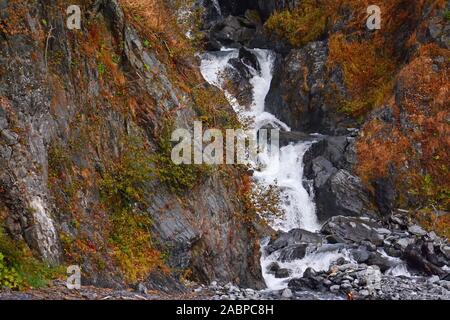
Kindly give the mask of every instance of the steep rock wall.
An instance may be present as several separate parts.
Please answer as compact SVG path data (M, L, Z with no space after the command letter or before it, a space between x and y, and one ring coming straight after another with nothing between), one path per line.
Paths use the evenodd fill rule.
M254 220L245 219L246 211L245 196L241 189L243 172L231 167L218 170L188 167L175 170L167 161L167 135L172 127L192 128L194 119L201 115L221 119L205 112L200 94L209 96L207 109L221 111L222 125L234 117L230 107L213 89L201 86L201 79L195 59L176 50L181 41L172 25L165 25L166 33L148 28L133 12L134 8L126 1L82 1L82 30L68 30L65 25L67 1L33 1L1 0L0 57L0 199L6 213L2 222L11 237L18 241L25 241L35 254L51 264L80 264L83 272L83 282L101 286L120 287L147 279L148 286L152 286L152 272L169 279L184 277L205 282L214 280L235 282L241 286L259 288L263 286L259 263L258 237L254 230ZM155 7L169 10L163 2ZM169 182L164 180L168 175L173 179Z

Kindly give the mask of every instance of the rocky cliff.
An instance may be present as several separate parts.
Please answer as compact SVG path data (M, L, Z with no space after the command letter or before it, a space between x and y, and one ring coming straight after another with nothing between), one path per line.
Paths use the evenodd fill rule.
M257 288L263 287L258 257L259 241L255 229L256 220L243 185L247 173L242 169L230 167L213 170L191 166L175 167L170 160L170 132L175 126L193 129L193 121L201 117L216 127L236 123L231 108L220 93L202 83L193 49L184 36L174 14L177 8L160 1L78 1L82 14L82 30L69 30L66 26L66 8L73 2L60 0L36 1L2 0L0 4L0 202L1 229L0 251L13 241L16 247L51 265L80 265L84 283L110 287L123 287L143 281L149 288L177 290L181 278L205 282L216 280ZM21 264L11 255L4 258L7 264Z

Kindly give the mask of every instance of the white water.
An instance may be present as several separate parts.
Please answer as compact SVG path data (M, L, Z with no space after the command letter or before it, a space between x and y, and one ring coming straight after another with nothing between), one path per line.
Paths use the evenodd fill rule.
M255 165L254 181L255 185L264 188L274 185L280 190L280 206L284 214L280 216L273 216L265 217L274 230L288 231L295 228L299 228L314 232L321 228L316 215L313 198L303 185L303 156L310 146L311 142L302 142L297 144L292 144L281 148L279 153L264 152L259 155L258 166ZM269 91L272 79L274 57L271 51L259 49L251 50L257 58L261 68L260 72L250 67L253 77L250 81L253 87L253 102L249 109L239 105L237 101L230 93L223 89L224 79L222 78L224 70L230 66L227 61L240 55L237 49L224 49L215 53L207 53L202 56L201 71L204 78L211 84L223 90L227 98L242 121L251 120L251 127L255 130L268 126L286 131L290 131L289 127L273 115L265 111L265 99ZM291 277L301 277L306 268L311 267L317 270L327 270L331 263L342 257L346 257L346 252L333 251L307 254L305 258L287 263L282 263L278 261L277 253L267 256L263 252L261 262L264 277L268 289L275 290L285 288L289 279L277 279L267 272L267 266L272 262L277 261L281 267L293 270ZM262 245L263 249L267 243Z
M315 212L315 206L312 198L303 185L303 156L310 146L310 142L303 142L296 145L291 145L281 148L279 154L275 152L262 152L258 157L259 162L254 175L255 183L259 184L264 188L275 184L281 191L281 207L285 214L281 217L267 217L273 228L277 230L288 231L295 228L300 228L316 232L320 227ZM242 120L252 119L252 128L256 130L268 125L275 128L279 128L285 131L290 131L289 127L273 115L265 111L265 100L271 85L274 60L272 52L268 50L256 49L252 51L257 58L261 68L260 73L250 67L253 77L250 81L253 88L253 101L249 109L240 106L235 98L228 92L224 90L226 96L237 113ZM211 84L223 89L223 72L228 65L228 61L239 56L238 49L225 49L218 53L206 53L202 58L201 71L205 79Z

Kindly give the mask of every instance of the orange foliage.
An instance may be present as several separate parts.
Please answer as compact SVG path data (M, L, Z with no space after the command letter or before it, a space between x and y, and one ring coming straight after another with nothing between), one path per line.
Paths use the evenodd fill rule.
M390 167L394 168L397 173L397 183L401 199L415 198L415 205L426 207L431 205L444 210L450 210L450 177L448 156L450 152L450 126L448 121L450 114L448 95L450 84L448 77L450 66L450 52L433 45L427 45L420 49L416 58L399 73L397 82L401 88L397 93L396 100L399 105L394 123L383 123L378 120L373 120L366 124L357 145L359 164L357 170L363 180L367 182L378 177L386 176Z

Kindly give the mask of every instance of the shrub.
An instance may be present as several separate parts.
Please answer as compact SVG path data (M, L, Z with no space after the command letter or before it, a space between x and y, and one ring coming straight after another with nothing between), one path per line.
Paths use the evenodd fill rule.
M393 77L396 66L396 60L390 53L388 49L382 51L378 47L377 42L370 40L360 40L348 41L343 34L334 34L329 41L329 48L328 67L332 68L338 65L342 68L345 86L349 92L349 97L341 100L340 110L355 117L362 116L376 107L381 106L388 97L392 94L393 84Z
M0 251L0 290L2 287L6 287L11 289L15 289L20 287L22 282L22 280L17 272L14 268L15 267L10 267L6 265L6 261L4 261L4 257L2 253Z
M181 195L187 190L193 189L197 183L198 183L209 175L210 168L206 165L183 164L179 165L174 164L171 158L171 154L173 145L171 141L171 133L173 130L173 123L170 119L165 121L165 122L157 140L158 144L158 150L152 157L154 164L155 164L154 173L157 179L168 187L171 192Z
M326 7L322 5L321 1L311 0L301 1L301 4L293 10L285 10L274 13L266 22L265 27L279 36L288 40L291 45L298 47L315 40L323 34L326 28L328 16Z
M0 287L5 286L12 289L24 289L28 287L37 288L47 286L51 280L63 274L61 268L51 268L44 263L34 258L32 253L23 241L14 241L6 235L2 226L0 224Z
M111 227L109 238L115 260L124 273L127 280L132 283L142 279L156 268L166 269L160 252L154 247L151 234L152 221L144 208L146 204L145 193L145 183L152 179L152 170L151 166L152 160L141 139L135 138L125 140L125 146L121 156L110 164L99 183L102 202L109 208Z

